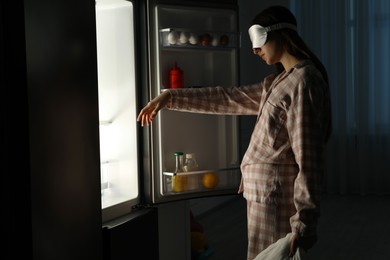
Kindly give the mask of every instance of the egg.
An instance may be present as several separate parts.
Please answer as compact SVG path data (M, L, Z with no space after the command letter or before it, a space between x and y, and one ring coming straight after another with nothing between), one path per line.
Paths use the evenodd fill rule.
M167 38L168 42L170 45L174 45L178 42L179 38L179 33L175 31L171 31L168 35Z
M213 35L212 38L211 45L213 46L217 46L219 42L218 36L217 35Z
M189 33L187 32L180 32L179 41L178 43L181 44L186 44L188 42L189 38Z
M193 45L194 45L198 44L198 40L197 36L193 33L191 33L189 37L189 43Z
M199 37L199 41L202 46L209 46L211 41L211 37L210 34L206 34L208 33L201 35Z
M222 35L220 38L220 45L225 46L227 46L229 43L229 37L226 35Z

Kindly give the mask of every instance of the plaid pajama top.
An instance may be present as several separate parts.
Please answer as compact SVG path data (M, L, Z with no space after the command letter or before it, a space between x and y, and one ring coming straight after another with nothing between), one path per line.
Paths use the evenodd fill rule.
M171 101L167 106L170 110L175 110L200 113L243 115L257 115L257 121L253 131L249 145L241 164L242 182L240 189L247 200L264 203L292 204L293 211L289 217L290 232L296 233L302 236L314 234L319 213L320 178L323 173L322 155L325 133L330 120L330 106L328 86L319 71L309 59L300 62L288 71L277 75L271 75L265 78L261 83L237 87L210 87L194 89L170 89Z

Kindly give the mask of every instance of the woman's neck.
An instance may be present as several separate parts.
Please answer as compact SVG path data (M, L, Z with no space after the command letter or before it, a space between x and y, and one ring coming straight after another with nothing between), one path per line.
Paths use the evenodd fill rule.
M286 51L285 51L280 61L283 66L286 72L287 71L288 71L298 63L301 61L301 60L290 54Z

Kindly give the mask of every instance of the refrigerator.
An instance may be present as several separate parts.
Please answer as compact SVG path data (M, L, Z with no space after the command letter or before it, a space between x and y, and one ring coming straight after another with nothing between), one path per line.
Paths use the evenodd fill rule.
M233 1L155 1L96 0L96 24L98 79L100 166L103 234L106 247L105 254L109 260L132 255L126 244L122 246L114 241L148 242L158 252L148 257L153 258L157 256L161 259L190 259L190 221L191 201L201 198L205 199L236 195L241 181L239 149L238 117L231 115L213 115L171 111L164 108L149 126L141 127L136 117L142 107L151 99L168 88L195 88L239 85L239 62L240 36L238 29L237 4ZM181 153L184 166L186 155L191 154L198 164L196 169L185 168L177 174L175 155ZM129 232L145 233L139 227L149 227L148 235L141 239L141 235L131 240ZM172 73L180 71L181 85L172 84Z

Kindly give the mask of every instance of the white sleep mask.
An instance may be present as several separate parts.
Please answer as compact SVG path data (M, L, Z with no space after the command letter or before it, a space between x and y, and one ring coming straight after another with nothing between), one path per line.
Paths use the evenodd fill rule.
M296 26L292 24L288 23L280 23L265 27L257 24L252 25L248 30L249 34L252 44L252 48L260 48L266 43L267 37L267 33L271 31L280 30L280 29L289 28L295 30L297 30Z

